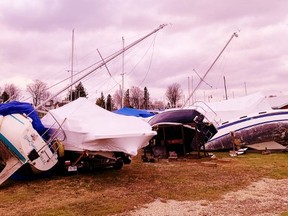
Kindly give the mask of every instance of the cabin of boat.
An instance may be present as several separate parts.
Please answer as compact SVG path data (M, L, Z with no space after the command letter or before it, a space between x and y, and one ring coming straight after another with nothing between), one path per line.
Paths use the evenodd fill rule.
M197 157L200 157L200 151L206 142L212 138L217 131L214 125L207 121L204 116L199 112L195 110L191 109L170 109L172 110L167 110L152 117L148 123L151 125L153 130L157 131L157 135L156 135L150 140L149 145L144 148L144 154L142 157L143 161L154 161L155 158L172 158L185 157L193 152L197 152Z

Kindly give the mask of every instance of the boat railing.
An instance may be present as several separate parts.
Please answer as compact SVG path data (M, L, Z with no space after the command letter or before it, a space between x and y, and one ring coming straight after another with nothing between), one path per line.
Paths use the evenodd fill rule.
M221 120L219 116L217 114L208 104L203 101L195 101L195 103L191 106L193 107L198 111L203 114L208 121L211 122L217 127L220 125ZM209 112L209 116L208 114Z
M53 155L56 154L61 147L60 143L66 139L66 135L62 127L66 119L61 123L57 121L55 117L48 111L47 113L48 113L52 116L55 121L54 124L47 128L43 134L41 134L42 139L46 142L46 146L43 146L39 151L39 152L43 150L45 149L43 148L50 148L50 149L53 153ZM46 137L48 136L49 138L47 139ZM58 129L53 129L56 128Z

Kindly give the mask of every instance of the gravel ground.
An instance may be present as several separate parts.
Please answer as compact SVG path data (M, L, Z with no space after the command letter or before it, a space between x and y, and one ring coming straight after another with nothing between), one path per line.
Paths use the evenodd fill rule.
M276 180L266 178L253 183L247 187L237 191L227 193L222 199L215 201L199 200L201 201L185 201L183 202L172 200L165 201L161 200L156 200L152 203L146 205L139 209L136 209L130 212L126 212L125 215L136 216L155 216L153 215L162 216L181 216L189 215L206 216L213 216L217 215L226 216L226 215L243 216L249 215L266 216L279 215L284 212L288 213L288 179Z

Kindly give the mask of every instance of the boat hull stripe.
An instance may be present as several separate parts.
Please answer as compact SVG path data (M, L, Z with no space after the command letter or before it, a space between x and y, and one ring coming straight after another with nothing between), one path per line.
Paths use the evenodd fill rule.
M269 117L277 115L287 115L288 113L288 112L284 112L279 113L267 114L259 116L254 116L250 117L240 120L236 121L223 125L219 127L218 128L218 129L222 129L236 124L248 121L255 119L263 118L268 117Z
M283 119L279 120L275 120L262 122L255 124L250 125L240 128L239 128L235 130L232 131L236 132L239 131L252 127L265 124L281 122L286 122L284 121L288 122L288 119ZM218 137L213 139L213 138L208 142L210 142L220 139L229 134L230 134L231 130L230 132L222 135ZM240 121L236 122L232 124L228 125L230 126L235 124L245 122L243 121ZM251 120L251 118L248 119ZM255 119L254 117L253 119Z
M10 150L24 163L26 162L26 158L19 152L17 148L15 148L15 147L1 132L0 134L0 140L2 140L2 141L9 149Z
M10 116L12 117L19 122L24 125L24 123L12 114Z

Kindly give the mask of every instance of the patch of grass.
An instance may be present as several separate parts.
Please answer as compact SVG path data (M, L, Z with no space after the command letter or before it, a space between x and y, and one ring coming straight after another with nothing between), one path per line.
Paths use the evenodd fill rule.
M40 209L40 211L38 211L37 215L42 216L56 216L54 215L60 216L64 216L69 215L73 216L76 215L72 210L72 209L64 207L60 208L55 208L45 209L43 213Z
M0 187L0 215L39 215L43 216L58 215L110 215L125 212L153 201L156 199L167 200L172 199L181 201L186 200L213 200L220 199L222 195L230 191L235 191L246 186L252 182L264 177L277 179L288 178L288 154L282 153L263 155L256 153L250 153L233 158L229 157L228 152L220 153L214 153L219 160L212 160L208 158L194 159L187 159L169 162L165 159L155 163L143 163L141 159L141 153L132 159L132 164L123 166L122 170L104 169L89 173L79 173L78 175L64 176L51 176L48 178L21 181L9 180ZM216 166L207 166L204 162L216 163ZM285 212L281 215L288 215Z

